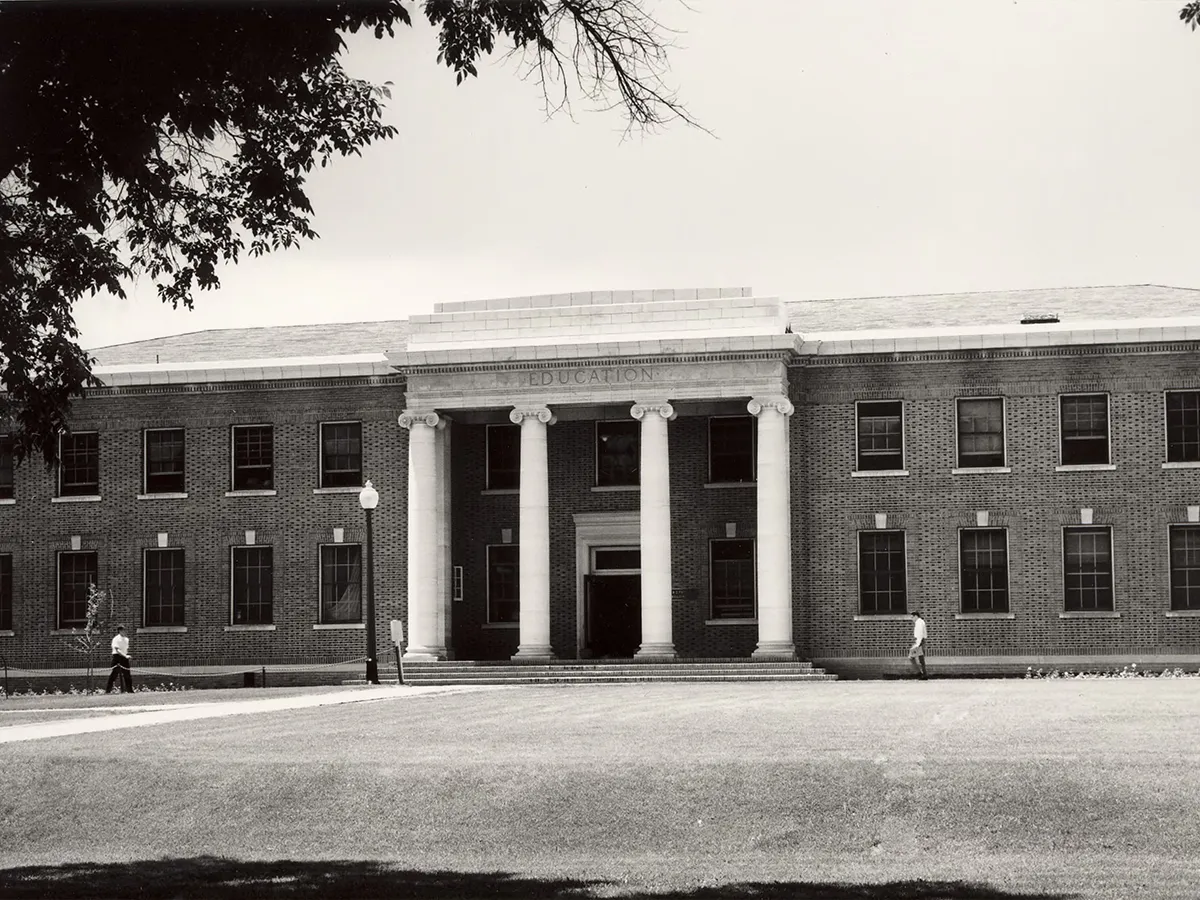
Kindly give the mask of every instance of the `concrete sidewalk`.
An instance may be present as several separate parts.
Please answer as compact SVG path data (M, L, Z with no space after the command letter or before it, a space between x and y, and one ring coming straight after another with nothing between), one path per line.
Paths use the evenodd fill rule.
M29 723L0 727L0 743L33 740L184 721L294 709L301 709L357 702L404 699L438 694L471 692L498 689L486 686L410 686L385 685L356 687L330 693L299 695L251 700L237 700L134 707L114 707L104 716L84 716L43 723Z

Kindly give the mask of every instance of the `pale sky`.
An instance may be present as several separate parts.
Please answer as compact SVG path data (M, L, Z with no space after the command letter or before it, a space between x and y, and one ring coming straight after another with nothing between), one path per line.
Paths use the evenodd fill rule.
M390 40L356 37L346 64L354 75L395 84L386 120L399 127L399 137L318 171L309 183L319 241L223 270L221 291L199 294L194 313L162 307L147 280L124 301L95 297L75 308L85 347L213 328L403 318L443 301L595 290L747 284L784 300L1136 283L1200 287L1196 224L1200 203L1200 38L1177 19L1180 0L810 0L660 0L660 19L679 31L671 76L688 108L715 136L678 124L657 135L622 141L623 119L576 104L575 117L544 118L536 85L519 81L512 61L483 64L479 77L456 87L451 71L436 64L432 30L420 24Z

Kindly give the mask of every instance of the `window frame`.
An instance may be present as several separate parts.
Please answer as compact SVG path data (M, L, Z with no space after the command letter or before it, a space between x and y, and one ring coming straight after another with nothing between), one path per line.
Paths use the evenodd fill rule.
M711 415L707 417L708 444L708 484L755 484L757 479L757 420L749 414L741 415L729 414L727 415ZM749 477L740 479L718 479L714 470L714 462L716 457L713 446L713 425L717 420L730 421L747 421L749 428L749 445L748 449ZM735 454L723 454L729 458Z
M1194 588L1196 596L1195 603L1188 605L1176 605L1176 567L1174 561L1174 536L1178 530L1195 532L1197 536L1197 550L1200 550L1200 524L1193 522L1187 523L1169 523L1168 528L1168 607L1171 613L1200 613L1200 574L1197 575L1196 582ZM1200 573L1200 564L1195 569ZM1190 586L1184 585L1185 590Z
M15 587L14 582L14 554L10 552L0 553L0 631L12 631L13 629Z
M640 487L640 442L641 434L639 421L631 419L603 419L594 421L593 451L594 463L594 486L602 488L621 488L630 489ZM616 424L632 428L637 445L637 449L634 455L636 478L631 482L601 482L600 477L601 469L600 465L601 449L600 426L609 424Z
M710 621L757 620L757 542L755 538L710 538L708 551L709 577L709 602L708 617ZM714 589L716 561L713 550L717 544L744 544L749 544L750 556L748 561L750 565L751 595L749 614L727 615L718 614Z
M184 493L186 489L186 429L182 426L176 427L143 428L143 467L142 490L143 494L167 494ZM150 467L150 435L177 431L180 435L180 453L178 477L179 482L177 487L163 488L151 488L150 481L151 476Z
M1112 429L1111 398L1110 392L1087 391L1083 392L1062 393L1058 395L1059 466L1069 468L1092 466L1112 466L1112 442L1111 433ZM1067 400L1076 398L1101 396L1105 397L1105 459L1101 462L1066 462L1066 438L1063 420L1064 407Z
M267 544L255 544L253 545L234 545L230 547L230 595L229 622L231 627L260 626L269 626L274 625L274 546ZM237 609L237 557L238 551L265 552L269 554L270 562L270 621L250 621L248 615L245 621L238 621L236 617ZM247 600L247 612L251 605Z
M354 542L345 542L341 543L318 543L318 623L323 624L350 625L364 624L365 620L364 600L365 584L365 551L362 543ZM339 619L326 617L326 602L325 593L326 583L325 574L326 570L325 559L325 550L348 549L357 548L358 556L358 571L359 607L357 618L347 618ZM335 560L334 567L338 565Z
M901 472L906 471L906 460L907 444L905 432L906 426L905 403L902 397L890 399L863 399L854 401L855 472ZM861 411L862 404L897 404L900 410L899 421L899 435L900 439L899 458L899 465L894 467L864 468L862 464L863 460L861 425L863 417Z
M908 616L908 593L907 578L908 574L907 559L907 529L886 528L888 529L859 529L856 538L856 570L858 594L858 615L866 617L889 616ZM877 608L868 612L864 604L865 593L864 589L863 544L864 536L878 536L884 534L900 534L900 547L903 566L903 609L898 611L894 609L881 610Z
M1009 535L1007 527L985 526L959 527L958 565L959 573L959 615L1011 614L1011 560L1009 552ZM1004 569L1004 609L993 608L985 609L980 608L968 609L966 605L966 586L964 576L966 570L964 556L965 552L964 539L968 533L999 533L1003 534Z
M11 501L15 499L15 443L14 436L10 433L0 433L0 500Z
M1007 402L1004 396L990 395L986 396L960 396L955 398L955 469L980 469L1003 468L1008 465L1007 454ZM1000 401L1001 440L1000 461L996 463L990 463L978 465L967 463L964 459L962 446L961 415L961 403L966 402L979 402L982 401Z
M97 550L59 550L56 555L56 630L77 630L86 625L87 586L99 583L99 555ZM83 607L84 618L68 620L80 624L70 624L63 617L63 558L68 557L89 557L95 562L92 571L95 577L84 585Z
M364 460L364 446L362 420L335 420L320 422L318 426L318 488L340 488L361 487L365 484L363 478ZM357 426L357 439L358 445L357 460L358 464L357 469L331 470L326 468L326 427ZM334 481L346 480L346 473L354 473L354 479L345 483L330 483L329 475L342 475ZM272 434L272 471L274 468L273 437Z
M175 627L182 627L186 625L186 553L183 547L153 547L143 549L142 622L144 627L152 628ZM178 583L178 620L167 621L161 620L151 622L149 589L150 585L149 571L150 554L179 554ZM174 610L177 604L172 603L170 608ZM163 609L163 604L159 603L159 608Z
M1092 525L1062 525L1062 544L1061 553L1062 575L1062 611L1069 614L1087 613L1110 614L1115 612L1115 551L1112 525L1096 524ZM1069 605L1070 591L1068 584L1068 575L1067 538L1069 533L1088 533L1105 533L1108 538L1108 556L1109 566L1107 574L1108 580L1109 606L1105 608L1098 607L1073 606ZM1082 576L1087 572L1080 572Z
M520 624L520 563L519 544L515 543L502 544L487 544L485 551L485 585L487 624ZM515 557L513 564L515 568L514 583L516 598L494 600L492 573L493 569L492 552L495 549L511 550ZM515 603L516 609L516 616L510 619L497 618L493 614L493 602L508 603Z
M230 491L235 492L243 492L272 491L276 490L275 480L274 425L270 423L244 423L230 426ZM237 435L240 430L244 431L250 429L267 429L270 433L271 458L269 468L269 484L265 487L238 487L238 481L239 469L237 451ZM243 466L242 469L250 469L262 468L261 466Z
M100 496L100 434L98 430L77 432L66 432L59 435L59 457L57 477L57 497L91 497ZM73 482L69 491L65 480L67 469L63 441L69 438L94 438L94 448L90 448L94 456L95 481L81 482Z
M1197 398L1198 416L1200 416L1200 389L1188 389L1168 389L1163 391L1164 462L1179 465L1200 464L1200 423L1194 426L1197 432L1196 453L1192 458L1171 458L1171 433L1169 399L1170 395L1192 395Z
M519 491L520 485L520 437L521 425L510 423L490 423L485 426L485 490L494 491L506 490L513 491ZM511 471L515 473L514 483L497 485L493 480L492 455L492 437L494 429L514 429L516 434L516 465L514 469L501 469L497 472L507 472Z

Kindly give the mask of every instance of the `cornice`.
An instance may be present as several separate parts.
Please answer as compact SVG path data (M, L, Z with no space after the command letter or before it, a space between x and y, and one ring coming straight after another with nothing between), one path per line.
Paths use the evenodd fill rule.
M142 395L225 393L256 391L282 391L337 387L386 386L404 386L405 378L398 374L393 376L365 376L295 379L268 381L207 382L162 385L136 385L89 388L84 391L85 397L96 397Z
M933 363L1007 359L1032 359L1131 355L1161 355L1181 353L1194 353L1200 351L1200 341L1158 342L1140 344L1094 344L1028 348L983 348L946 351L898 351L875 353L815 355L801 353L789 361L789 367L836 367L840 366Z
M793 350L772 350L768 351L743 351L723 353L701 353L608 357L560 358L537 360L505 361L396 367L401 376L514 371L532 371L569 368L614 368L653 365L726 362L763 361L787 361L795 355Z

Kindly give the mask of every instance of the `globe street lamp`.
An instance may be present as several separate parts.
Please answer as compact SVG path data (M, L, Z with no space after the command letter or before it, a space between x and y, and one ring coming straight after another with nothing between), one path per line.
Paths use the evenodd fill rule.
M366 611L365 615L366 623L367 656L366 663L366 679L369 684L379 684L376 650L374 598L372 513L379 503L379 494L369 479L359 494L359 502L366 514Z

